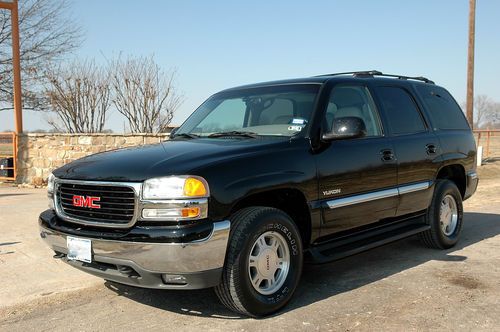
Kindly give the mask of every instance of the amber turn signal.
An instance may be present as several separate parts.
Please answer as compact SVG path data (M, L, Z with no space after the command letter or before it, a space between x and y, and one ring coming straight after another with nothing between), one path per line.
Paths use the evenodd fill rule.
M188 197L197 197L206 196L207 194L207 189L202 181L196 178L190 178L192 177L185 179L184 187L183 192L184 190L184 195Z
M191 207L189 208L184 208L181 210L181 214L183 218L194 218L199 216L201 211L199 207Z

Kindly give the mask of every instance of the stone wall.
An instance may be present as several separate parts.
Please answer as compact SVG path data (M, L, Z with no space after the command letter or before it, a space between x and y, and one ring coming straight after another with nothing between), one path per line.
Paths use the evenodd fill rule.
M17 182L39 186L45 183L49 174L52 170L72 161L94 153L112 150L120 148L140 145L157 143L168 138L169 134L84 134L35 133L31 134L21 134L18 138L18 149Z

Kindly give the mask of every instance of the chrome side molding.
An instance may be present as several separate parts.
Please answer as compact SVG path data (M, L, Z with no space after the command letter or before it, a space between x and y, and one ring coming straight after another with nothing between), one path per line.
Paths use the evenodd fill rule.
M401 186L397 188L387 189L365 194L356 195L348 197L331 200L326 202L329 208L332 209L343 207L351 205L363 203L380 199L402 195L419 191L429 189L432 182L426 181L424 182Z
M364 194L343 198L327 201L327 204L330 209L338 208L350 205L362 203L380 199L381 199L399 195L398 189L394 188L395 189L390 189Z
M430 182L426 181L427 182L422 182L414 184L402 186L398 187L399 195L401 195L405 194L422 190L425 190L429 188L431 184Z

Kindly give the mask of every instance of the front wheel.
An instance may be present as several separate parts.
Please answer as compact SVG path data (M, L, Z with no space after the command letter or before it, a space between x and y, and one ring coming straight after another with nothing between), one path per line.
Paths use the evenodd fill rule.
M462 197L456 185L452 181L446 180L437 180L432 201L427 213L426 219L428 224L430 225L430 229L420 234L420 237L423 243L431 248L444 249L451 248L458 242L462 227L463 221L463 214Z
M303 260L302 251L302 244L299 231L290 217L282 211L274 208L264 207L249 207L236 212L231 218L231 231L221 284L215 288L215 292L224 305L235 312L254 317L269 315L277 311L285 305L291 298L300 278Z

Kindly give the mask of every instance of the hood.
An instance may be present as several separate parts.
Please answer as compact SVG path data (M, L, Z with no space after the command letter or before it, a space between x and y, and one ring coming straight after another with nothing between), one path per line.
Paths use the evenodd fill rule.
M54 171L54 175L59 178L77 180L140 182L150 178L172 175L180 175L185 174L196 175L196 170L206 165L220 162L245 155L252 154L268 153L274 149L279 150L289 144L289 138L276 138L262 139L213 139L171 140L156 144L115 150L91 155L72 162Z

